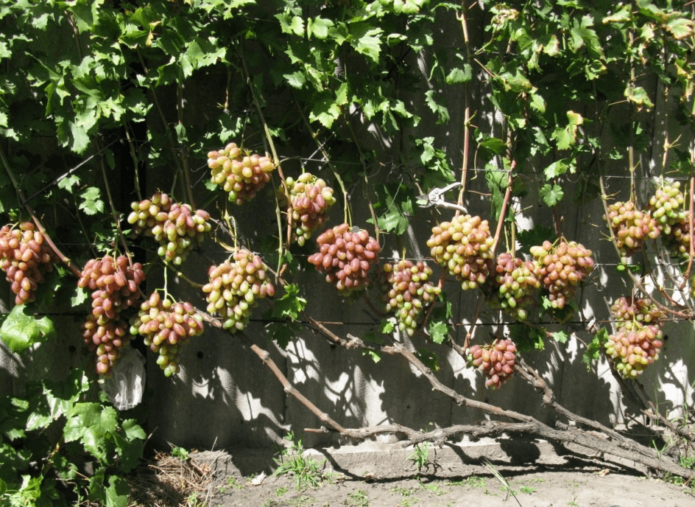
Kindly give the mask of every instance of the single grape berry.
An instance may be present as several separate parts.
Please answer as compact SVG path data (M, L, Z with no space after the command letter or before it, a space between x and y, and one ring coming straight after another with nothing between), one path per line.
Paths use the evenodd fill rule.
M212 171L212 182L221 187L229 194L228 200L239 205L252 199L260 189L264 187L266 183L270 181L271 173L276 167L272 160L268 157L255 154L248 155L234 143L230 143L224 149L208 152L208 166Z
M381 248L377 240L371 237L367 231L363 229L353 232L348 224L345 223L323 232L317 239L320 251L310 256L308 260L319 271L326 273L326 281L334 285L343 296L347 296L366 287L369 282L369 270L372 265L378 263L378 256Z
M401 330L412 336L417 326L423 311L435 301L442 289L428 281L432 273L432 269L425 263L421 261L414 263L409 260L402 260L395 264L388 263L383 266L383 270L386 275L385 293L386 311L396 315Z
M622 257L628 257L641 249L646 238L656 239L660 234L656 220L647 213L639 210L635 210L635 204L631 201L626 202L619 202L609 205L608 222L614 233L616 244Z
M333 195L333 189L327 186L324 180L316 177L310 173L304 173L295 180L290 177L285 180L286 194L284 186L279 190L281 207L285 207L289 204L291 205L292 237L292 241L298 243L301 247L314 231L323 225L328 218L326 212L336 201Z
M157 253L166 260L180 266L194 246L203 242L206 233L210 231L212 225L208 223L210 216L205 210L198 210L194 211L190 205L176 203L166 194L157 191L152 198L130 204L133 210L128 218L128 222L133 225L135 233L153 237L160 245Z
M266 272L266 268L260 258L246 249L241 249L232 255L234 262L228 260L217 266L211 266L209 270L209 283L202 288L208 303L207 311L212 314L216 312L223 320L223 327L233 332L245 329L252 310L260 299L274 296L275 288L268 278Z
M513 375L515 366L516 346L511 340L502 340L496 339L491 343L483 346L475 345L469 349L469 357L472 364L480 369L488 378L485 385L496 390Z
M39 284L43 282L45 273L52 271L55 255L50 247L45 243L43 234L35 228L32 222L24 222L17 225L6 225L0 229L0 266L6 274L6 279L11 285L11 289L15 296L15 305L21 305L34 301L36 296L35 292Z
M432 228L432 235L427 242L435 262L448 269L449 273L462 282L462 290L474 289L484 284L489 274L492 253L491 248L494 241L490 234L488 220L481 220L480 216L460 215L453 218L451 222L444 222Z
M556 246L547 241L541 246L531 247L530 251L539 270L542 284L549 293L548 297L553 308L562 309L569 300L573 296L577 286L593 271L594 263L591 250L586 249L580 244L561 239Z
M189 337L201 335L204 330L203 319L189 302L175 302L169 299L162 299L158 293L154 291L146 301L141 304L138 314L131 319L130 326L130 335L143 335L144 343L154 352L160 354L156 362L164 372L165 376L169 377L178 371L181 347L187 343Z
M628 299L622 296L611 307L611 312L616 322L617 332L609 336L605 346L607 355L623 378L635 378L643 372L646 367L652 364L658 359L659 351L663 345L663 335L661 328L666 314L648 299Z
M538 264L513 257L510 253L504 253L499 255L495 261L493 268L494 277L491 282L493 293L489 300L492 306L501 308L517 319L523 321L528 317L527 308L535 304L532 295L535 290L541 287L541 269Z

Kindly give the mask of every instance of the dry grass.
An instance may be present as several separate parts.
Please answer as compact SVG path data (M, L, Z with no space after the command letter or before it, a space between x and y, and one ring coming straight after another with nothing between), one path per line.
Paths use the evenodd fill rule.
M167 453L157 452L153 460L149 461L145 460L130 476L126 478L131 488L131 502L128 507L201 507L207 503L210 484L212 480L212 471L208 465L196 463L192 458L183 459Z

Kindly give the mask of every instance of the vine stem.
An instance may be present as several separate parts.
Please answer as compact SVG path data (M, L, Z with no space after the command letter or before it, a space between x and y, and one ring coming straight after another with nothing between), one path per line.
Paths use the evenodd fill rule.
M679 289L682 290L686 285L690 276L695 255L695 236L693 227L694 225L694 209L695 177L693 168L695 164L695 153L691 147L690 185L689 200L689 212L688 216L690 236L689 247L689 255L687 268L684 275L684 279Z
M457 202L458 206L464 206L469 164L470 136L470 93L468 81L464 82L464 109L463 156L462 165L461 186ZM466 63L470 64L470 42L468 32L465 1L463 1L461 14L458 17L462 28L466 59ZM456 210L456 216L460 215L460 210Z
M190 169L188 161L188 150L185 146L185 152L182 154L181 158L186 189L190 205L194 208L196 208L193 194L193 187L190 175ZM177 119L179 124L183 127L184 123L183 121L184 109L183 90L183 86L179 80L177 83Z
M0 146L0 158L6 171L8 174L19 199L37 227L44 237L45 240L54 252L78 279L81 275L81 269L71 260L60 251L47 233L41 222L35 214L31 205L26 200L15 176L11 168L8 160L1 145Z
M373 221L375 233L375 239L379 242L380 232L378 222L371 198L370 197L370 187L367 172L367 167L362 149L361 148L353 127L352 123L349 119L347 123L360 158L364 172L365 190L369 210ZM347 195L345 198L347 203Z
M115 206L112 196L104 162L103 155L100 159L100 167L107 195L107 197L114 221L116 225L118 235L130 263L132 264L132 254L130 251L123 235L120 223L120 215ZM97 139L96 143L98 148L100 147L100 143Z
M138 159L134 144L134 140L131 136L127 121L124 125L124 128L129 147L129 151L134 165L134 172L135 188L137 197L139 201L143 201L140 186L138 166L139 168L139 159Z
M659 308L664 311L687 320L692 320L694 316L691 314L687 314L670 308L662 304L650 295L641 282L628 268L626 271L632 280L633 284L654 304ZM607 195L603 176L599 176L599 181L601 193L601 200L604 210L605 217L610 235L611 241L620 259L622 259L616 240L615 236L609 217L609 213L607 201Z
M165 261L164 263L165 267L165 274L168 268L173 271L176 275L184 280L193 287L197 288L201 288L205 285L197 282L196 282L190 278L182 272L178 270L173 266L169 263Z
M512 175L516 162L512 161L508 176L507 186L497 226L491 251L492 257L494 258L499 241L505 218L507 208L511 197L513 180Z

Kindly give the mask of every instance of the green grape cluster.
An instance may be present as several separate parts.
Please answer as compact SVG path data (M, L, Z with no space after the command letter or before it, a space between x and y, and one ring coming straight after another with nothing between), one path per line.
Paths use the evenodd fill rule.
M0 230L0 266L6 274L6 279L11 285L11 289L15 296L15 305L21 305L35 300L35 292L39 284L43 282L45 273L52 271L55 258L53 251L45 242L43 234L35 228L32 222L24 222L15 226L5 225Z
M366 287L370 281L368 273L372 265L378 263L378 256L381 248L377 240L371 237L367 231L363 229L353 232L348 224L344 223L326 231L317 238L320 251L308 257L308 262L314 265L318 271L326 272L326 282L333 284L343 296L347 296Z
M191 205L175 203L166 193L156 192L152 198L130 204L133 210L128 218L128 222L134 226L135 233L153 237L159 243L158 254L166 260L180 266L194 246L202 242L206 233L210 231L211 227L209 223L210 215L204 210L193 211Z
M527 261L514 257L509 252L498 255L493 267L494 279L493 287L496 293L492 297L493 305L498 306L517 319L523 321L528 317L527 308L535 303L532 297L533 292L541 287L541 269L539 265L531 261Z
M513 375L515 366L515 359L517 350L515 344L510 340L504 340L496 339L491 343L483 346L475 345L469 349L469 354L473 365L479 368L487 376L486 386L490 388L497 389Z
M271 172L277 167L269 157L256 154L248 155L234 143L230 143L224 149L208 152L208 166L212 171L212 182L221 187L229 194L228 200L239 205L252 199L271 179Z
M115 259L109 255L99 259L92 259L87 262L78 281L78 287L91 290L92 308L91 313L82 325L84 342L97 354L97 372L102 375L108 375L113 365L120 355L120 349L129 343L127 320L122 316L122 312L138 304L140 297L139 284L146 279L140 263L131 264L127 256L120 256Z
M605 346L607 355L615 365L617 370L623 378L635 378L643 372L646 367L652 364L658 359L659 351L663 345L663 333L661 329L665 315L656 305L645 299L635 299L631 301L622 296L611 307L611 312L616 321L617 332L609 336Z
M322 226L328 218L326 214L329 208L335 204L336 200L333 195L333 189L327 186L324 180L309 173L304 173L295 180L290 177L285 180L285 186L288 194L285 193L285 188L280 189L280 203L284 207L291 205L291 216L293 229L292 240L302 246L315 230Z
M655 194L649 199L649 211L651 215L656 221L656 226L664 236L670 236L673 225L679 225L686 221L686 213L684 207L686 201L684 196L680 189L680 182L665 183L656 189Z
M609 224L613 231L618 249L623 257L630 256L635 252L641 249L646 238L656 239L660 235L660 231L657 225L657 221L646 212L635 210L635 204L631 201L626 202L616 202L608 206L609 211L608 216Z
M383 267L386 278L385 290L386 312L395 313L401 330L412 336L418 324L419 319L424 309L433 303L441 291L439 287L428 281L433 271L426 263L419 261L415 264L409 260L402 260L395 264L386 263Z
M592 256L592 252L574 241L570 242L561 239L556 246L545 240L542 246L531 247L530 251L539 270L542 284L548 291L552 308L562 309L568 301L573 296L577 286L588 277L593 270L595 264Z
M211 266L209 270L209 282L201 289L207 294L206 299L208 303L207 309L209 313L217 313L223 320L223 327L233 332L245 329L252 310L260 299L274 296L275 288L266 275L266 269L261 259L246 249L240 249L232 255L234 262L227 261L217 266Z
M178 371L181 347L187 343L189 337L201 335L204 329L202 316L198 314L192 304L185 302L175 302L167 298L162 299L158 292L153 292L147 300L141 304L138 314L131 319L130 328L130 335L143 335L144 343L154 352L160 354L156 362L164 372L165 377L169 377Z
M432 228L432 236L428 239L427 244L435 261L442 266L447 268L452 275L461 282L463 290L474 289L484 284L489 274L492 253L491 248L494 241L490 234L490 228L487 220L483 220L478 216L458 215L449 222L444 222Z

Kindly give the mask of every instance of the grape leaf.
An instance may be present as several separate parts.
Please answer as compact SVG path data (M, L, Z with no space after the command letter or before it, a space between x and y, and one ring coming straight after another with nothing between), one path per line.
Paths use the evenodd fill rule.
M540 190L540 196L543 201L548 207L552 207L558 204L562 200L564 193L561 187L557 184L551 185L546 183Z
M472 68L470 64L465 64L463 69L455 67L450 72L446 77L445 80L447 84L455 84L466 83L472 79Z
M449 333L449 329L445 321L438 321L430 320L428 326L428 330L431 338L434 343L440 344L447 340Z
M366 56L376 63L379 59L379 55L381 51L380 44L380 36L384 31L380 28L375 28L371 25L366 23L355 23L350 25L350 36L352 45L357 52Z
M395 328L394 322L392 320L382 319L380 323L380 332L383 334L389 334L393 332Z
M363 356L367 356L368 357L376 364L380 362L381 360L381 354L378 352L370 350L362 350L362 352Z
M568 335L563 331L560 331L552 333L552 337L558 342L563 344L568 342Z
M298 284L289 284L284 287L285 293L280 299L276 300L273 306L272 317L275 318L289 318L292 322L296 321L300 313L306 308L307 300L299 296L300 290Z
M600 358L603 345L608 339L608 332L606 328L601 328L588 345L582 357L582 361L586 364L587 370L591 370L591 364Z
M88 187L80 196L82 200L78 208L82 210L88 215L95 215L96 213L104 211L104 202L101 198L101 190L97 187Z
M126 507L128 503L130 491L130 488L124 479L117 476L111 476L109 480L109 486L105 489L106 495L106 507Z
M26 350L36 343L44 342L56 333L52 320L47 316L38 319L32 314L28 310L26 305L17 305L7 317L0 328L0 338L8 347L13 352L20 353Z
M435 98L435 90L430 90L425 93L425 101L429 108L437 115L437 119L436 123L439 124L445 123L449 121L450 117L447 107L438 102Z
M328 19L317 17L313 19L310 18L307 24L307 35L309 38L314 37L318 39L325 39L328 37L329 29L334 26L333 22Z
M69 299L73 308L78 306L88 299L88 291L82 288L77 287L75 291L75 295Z
M67 176L58 181L57 186L62 189L64 189L71 193L73 192L73 187L80 183L80 179L78 175L74 174Z
M544 169L544 173L547 180L557 177L565 173L570 169L570 165L568 163L569 159L559 159L548 166Z

